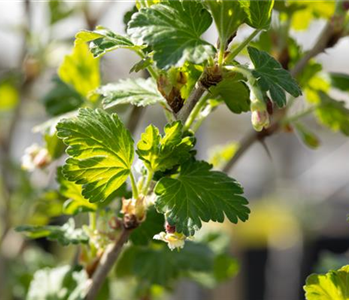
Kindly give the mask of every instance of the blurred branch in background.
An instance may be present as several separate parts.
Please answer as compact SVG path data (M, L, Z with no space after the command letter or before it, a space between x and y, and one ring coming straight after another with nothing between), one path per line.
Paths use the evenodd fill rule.
M335 46L343 35L344 25L344 17L334 15L326 24L323 29L314 45L297 63L289 72L296 78L304 69L312 58L323 52L327 49ZM241 157L254 143L258 141L263 142L265 138L279 131L282 127L280 123L283 118L275 118L274 123L270 128L262 130L262 132L257 132L253 131L247 134L246 135L241 142L239 148L235 154L226 164L223 169L223 171L228 173L235 165ZM288 107L284 107L282 115L283 117ZM292 100L288 105L293 105ZM286 63L280 62L283 66Z

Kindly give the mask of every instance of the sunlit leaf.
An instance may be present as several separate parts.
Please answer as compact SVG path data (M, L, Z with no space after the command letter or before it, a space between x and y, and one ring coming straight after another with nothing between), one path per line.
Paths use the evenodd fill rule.
M91 203L86 199L82 195L82 186L72 182L65 179L62 173L62 168L58 168L57 173L57 180L60 186L59 191L63 197L69 198L65 202L63 208L63 213L71 215L77 214L81 212L96 211L98 205Z
M133 142L132 138L129 132L125 127L116 114L111 115L100 109L94 110L86 108L79 110L79 115L75 118L61 120L57 126L57 134L59 138L63 139L64 143L69 146L66 152L69 156L63 169L64 176L69 180L82 185L82 195L92 202L104 201L110 196L125 182L129 175L134 155Z
M345 135L349 136L349 110L346 106L346 103L343 101L338 101L325 94L320 91L320 104L316 110L316 114L320 122L334 131L341 131Z
M308 277L306 281L306 285L304 286L305 294L307 300L349 300L349 266L345 266L340 269L336 271L332 270L325 274L313 274Z
M117 34L106 28L98 25L94 31L82 30L76 34L76 44L79 44L89 42L89 48L94 57L99 57L111 51L122 48L125 49L133 49L137 48L127 37Z
M90 92L97 88L100 84L99 61L98 59L94 59L88 48L88 46L84 43L76 43L74 47L73 51L70 55L66 55L62 63L59 68L58 73L61 80L75 88L75 90L85 97L88 97Z
M137 145L137 149L136 151L140 159L144 161L145 165L152 171L164 171L173 167L179 164L190 157L190 152L195 143L195 139L190 136L183 137L182 132L183 125L178 121L171 124L166 125L163 136L161 136L158 129L153 125L149 125L146 129Z

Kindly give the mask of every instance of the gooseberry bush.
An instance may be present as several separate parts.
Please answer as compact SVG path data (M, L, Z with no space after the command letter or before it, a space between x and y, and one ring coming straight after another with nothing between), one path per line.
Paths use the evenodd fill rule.
M43 135L44 146L34 145L27 149L23 159L23 167L29 171L60 163L65 156L64 165L57 167L57 181L60 193L65 199L63 213L72 216L63 226L21 226L16 229L32 238L46 237L63 245L76 244L78 253L76 262L71 266L40 270L35 274L27 299L115 299L108 291L107 285L111 278L111 269L116 268L116 279L133 278L138 282L132 297L143 299L154 298L158 287L169 291L180 278L189 278L212 286L236 274L236 261L230 257L227 247L219 234L199 234L203 223L228 221L235 223L248 221L250 212L243 188L236 179L230 177L226 174L244 151L255 141L260 141L277 132L296 133L309 148L318 148L319 142L315 134L302 122L302 118L313 114L322 125L349 136L349 112L343 101L336 100L329 93L331 87L348 92L349 74L325 74L313 57L333 46L349 33L347 2L304 3L295 1L250 0L222 1L218 0L186 1L138 0L134 9L125 15L126 34L120 34L101 26L92 31L83 30L77 33L72 53L66 56L59 69L55 87L46 98L44 104L52 119L35 129ZM197 131L208 116L220 106L224 106L233 114L251 113L251 133L246 132L246 138L227 156L222 149L211 163L197 159L195 147ZM139 55L139 60L129 71L147 75L136 79L127 78L114 83L102 84L99 69L100 59L109 52L126 49ZM348 266L338 271L334 271L323 280L316 275L310 276L305 287L307 299L348 299ZM293 26L307 26L308 16L328 20L318 41L311 50L304 52L289 33ZM162 129L150 124L141 135L135 134L142 109L149 106L160 106L168 122ZM202 37L212 24L219 36L215 46ZM117 112L120 105L130 105L129 119L121 118ZM252 32L247 38L236 41L243 27ZM305 98L307 102L301 109L294 109L294 103ZM344 297L323 297L329 290ZM63 105L56 99L65 98ZM248 60L239 60L242 54Z

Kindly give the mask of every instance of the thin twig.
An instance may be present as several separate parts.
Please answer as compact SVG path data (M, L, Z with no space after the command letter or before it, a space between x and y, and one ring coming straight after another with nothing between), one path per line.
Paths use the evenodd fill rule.
M327 48L331 46L332 47L336 44L339 39L338 33L340 33L340 30L336 29L333 24L332 20L329 20L325 26L313 48L304 55L297 63L294 68L290 71L291 75L295 77L301 73L307 65L310 60L314 57L321 53ZM269 131L268 135L263 135L264 130L260 133L253 131L247 134L240 144L240 147L237 151L233 157L226 165L223 169L224 172L228 173L242 156L255 142L280 130L280 126L276 126L271 132ZM278 120L276 124L277 124L282 120ZM333 41L334 37L338 38ZM330 46L330 41L333 43Z
M177 114L176 119L181 121L183 125L184 124L197 103L201 97L202 97L206 90L204 86L199 81L189 97L188 98L181 109Z
M108 249L104 253L95 272L92 277L90 286L89 286L85 300L92 300L96 299L97 295L105 280L107 276L113 267L115 263L118 258L123 246L127 241L132 231L131 229L127 229L123 228L118 240Z

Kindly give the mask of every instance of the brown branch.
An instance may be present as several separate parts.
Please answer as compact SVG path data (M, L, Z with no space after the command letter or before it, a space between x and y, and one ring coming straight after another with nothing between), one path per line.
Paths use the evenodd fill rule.
M331 20L327 22L318 39L313 48L309 51L301 58L290 72L292 76L296 77L298 75L302 72L312 58L323 52L326 48L332 47L336 44L342 35L343 27L335 25L337 20L336 21L336 16L333 16ZM264 130L260 133L253 131L247 134L240 144L240 147L230 161L226 165L222 170L227 173L234 167L237 162L250 147L257 141L262 139L263 140L268 136L280 130L280 124L279 126L280 119L278 119L272 126L267 129L268 135Z
M271 135L278 131L280 127L278 122L273 124L273 125L266 129L264 129L260 132L253 131L246 135L242 140L238 149L234 155L231 160L229 160L227 164L224 166L223 171L227 173L236 163L245 152L257 141L263 141L266 137Z
M97 295L105 280L107 276L113 267L115 263L118 258L123 246L127 241L132 231L132 229L123 228L118 240L114 243L112 247L108 248L104 253L99 263L97 268L92 277L90 286L89 286L85 300L92 300L96 299Z
M197 85L191 93L190 95L179 112L178 112L176 116L175 116L177 120L179 120L184 124L193 109L197 103L206 91L205 87L198 81Z

